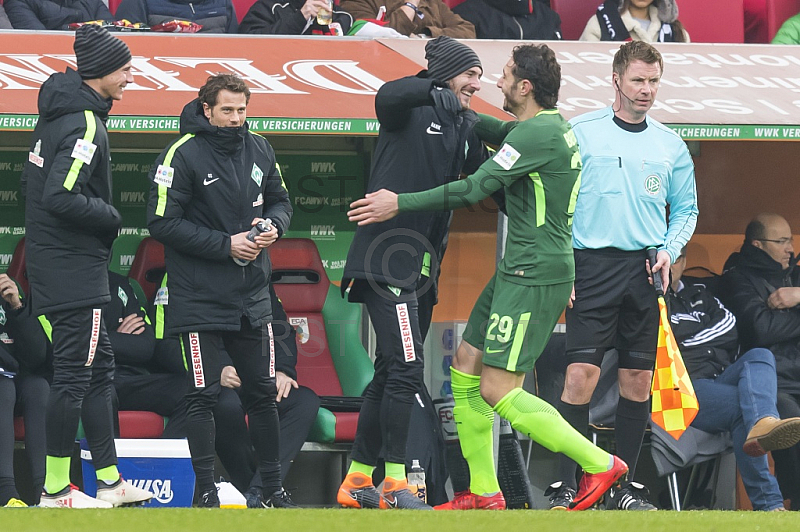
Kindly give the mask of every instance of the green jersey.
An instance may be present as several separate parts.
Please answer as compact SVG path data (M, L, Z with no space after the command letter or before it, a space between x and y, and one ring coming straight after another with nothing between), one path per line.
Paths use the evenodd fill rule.
M574 266L571 236L572 218L580 184L581 160L576 139L570 127L556 109L541 110L536 116L522 122L505 122L483 114L475 130L484 141L501 146L493 157L488 160L470 177L426 191L398 195L399 212L430 210L450 210L479 202L501 188L505 189L508 230L505 254L497 268L501 276L515 283L527 285L548 285L573 281Z

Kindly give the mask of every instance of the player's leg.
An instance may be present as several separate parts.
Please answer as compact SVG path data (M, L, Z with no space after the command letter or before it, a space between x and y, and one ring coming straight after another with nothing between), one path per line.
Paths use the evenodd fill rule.
M200 495L199 505L205 507L219 507L214 477L215 447L215 424L213 413L220 390L220 379L221 365L219 351L224 348L219 333L202 331L180 334L181 346L188 366L187 419L186 428L187 438L196 479L197 491Z

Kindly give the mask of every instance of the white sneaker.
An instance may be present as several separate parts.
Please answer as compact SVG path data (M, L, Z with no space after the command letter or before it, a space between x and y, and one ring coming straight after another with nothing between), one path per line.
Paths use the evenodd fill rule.
M115 484L105 487L98 486L97 493L97 499L109 503L115 507L122 506L129 506L147 502L153 497L153 493L135 486L120 478Z
M96 499L87 495L71 485L63 490L53 495L43 492L39 505L40 507L57 508L113 508L111 503Z

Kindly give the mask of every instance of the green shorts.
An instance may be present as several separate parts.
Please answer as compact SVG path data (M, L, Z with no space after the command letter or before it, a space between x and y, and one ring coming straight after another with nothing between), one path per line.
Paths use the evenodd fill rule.
M542 286L528 286L514 283L501 278L495 273L482 292L472 310L462 339L483 352L483 364L513 372L530 372L544 349L561 314L565 308L572 290L572 282Z

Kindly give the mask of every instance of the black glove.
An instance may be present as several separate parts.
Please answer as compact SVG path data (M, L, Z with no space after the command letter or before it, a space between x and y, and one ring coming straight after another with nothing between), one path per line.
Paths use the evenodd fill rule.
M454 115L462 110L462 105L458 98L450 88L434 85L431 89L429 93L435 107L441 108L448 113Z

